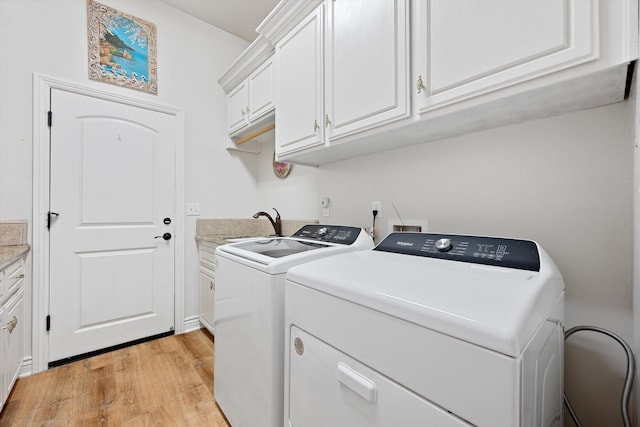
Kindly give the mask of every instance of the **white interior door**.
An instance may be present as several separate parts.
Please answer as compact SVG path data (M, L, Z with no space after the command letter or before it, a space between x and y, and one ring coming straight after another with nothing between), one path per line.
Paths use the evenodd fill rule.
M175 116L142 108L60 90L52 89L51 98L52 116L50 158L50 210L60 215L51 217L49 261L49 295L51 321L49 335L49 362L58 360L173 330L174 326L174 239L165 240L162 235L166 233L174 234L175 198L175 150L178 128Z

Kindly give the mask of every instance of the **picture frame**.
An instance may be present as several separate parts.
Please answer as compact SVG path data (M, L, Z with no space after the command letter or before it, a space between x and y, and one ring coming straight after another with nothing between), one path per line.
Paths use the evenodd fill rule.
M157 72L157 36L156 25L150 22L107 6L92 0L87 0L88 44L88 57L89 79L96 80L157 95L158 91Z

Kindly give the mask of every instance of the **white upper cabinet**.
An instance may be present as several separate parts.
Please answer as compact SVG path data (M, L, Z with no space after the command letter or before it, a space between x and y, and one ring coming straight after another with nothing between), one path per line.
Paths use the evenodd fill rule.
M599 53L597 20L598 16L597 1L585 0L493 0L489 1L467 0L420 0L415 3L417 18L416 43L414 53L417 65L414 78L420 112L527 80L596 59Z
M282 0L256 30L276 46L275 51L276 156L289 162L315 165L548 116L623 101L633 63L638 57L638 0Z
M410 116L408 85L409 45L409 6L405 0L329 0L327 4L327 32L325 50L325 124L329 141Z
M404 0L330 0L321 4L276 44L275 59L277 64L276 91L276 153L279 159L285 159L290 155L330 145L340 140L410 116L408 77L409 51L408 3Z
M274 81L272 57L273 53L273 45L263 37L258 37L225 72L218 81L227 95L227 125L228 141L227 148L236 150L256 153L260 151L261 143L266 140L273 140L274 116L274 104L273 99Z
M240 83L227 94L227 100L228 134L233 138L240 139L247 135L239 133L264 118L267 114L273 112L274 108L273 97L273 73L272 60L268 59L263 64ZM271 117L271 123L274 119ZM260 124L269 124L260 122Z
M230 135L248 125L247 106L248 108L248 84L247 80L245 80L233 89L227 95L227 130Z
M241 82L227 94L227 109L228 133L232 136L263 117L274 109L273 96L273 73L272 60L268 59L246 79Z
M274 57L276 62L276 104L277 108L276 121L276 154L281 155L324 144L323 103L324 82L323 77L323 55L324 15L325 5L322 4L304 19L276 45Z
M270 58L249 76L247 80L248 86L248 91L247 112L249 123L254 122L258 120L274 110L274 97L273 68L272 59Z

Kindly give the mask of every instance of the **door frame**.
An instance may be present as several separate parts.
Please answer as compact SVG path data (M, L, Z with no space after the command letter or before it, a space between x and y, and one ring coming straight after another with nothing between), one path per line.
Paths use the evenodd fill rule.
M169 106L104 91L36 73L33 74L33 164L32 259L33 268L32 275L31 305L32 315L31 335L32 351L32 374L47 370L49 345L48 335L45 329L46 319L49 309L49 234L46 227L50 193L50 157L48 117L51 98L51 89L55 89L172 115L176 118L178 135L175 150L176 187L175 192L175 234L180 237L175 239L174 300L174 317L175 333L179 334L185 331L184 304L185 203L185 113L183 108Z

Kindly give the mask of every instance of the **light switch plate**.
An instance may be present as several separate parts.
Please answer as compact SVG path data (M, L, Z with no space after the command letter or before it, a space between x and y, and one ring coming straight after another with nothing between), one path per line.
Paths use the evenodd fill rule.
M199 203L187 203L186 206L186 210L187 210L186 214L189 216L199 216Z

